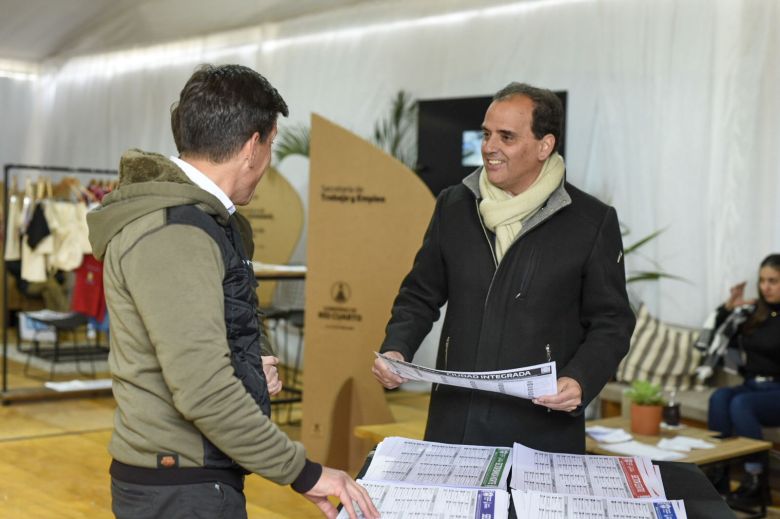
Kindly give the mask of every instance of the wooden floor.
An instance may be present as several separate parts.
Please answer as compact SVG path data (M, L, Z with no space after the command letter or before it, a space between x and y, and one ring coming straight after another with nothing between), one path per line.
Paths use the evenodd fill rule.
M111 518L108 466L111 460L106 448L111 435L114 400L109 397L100 398L63 400L31 403L21 403L0 407L0 519L92 519ZM249 476L246 481L247 510L250 518L276 519L289 518L301 519L322 517L318 509L304 498L287 487L282 487L256 476ZM392 393L387 395L397 419L402 420L425 415L428 395ZM300 438L300 427L295 425L280 425L293 439ZM287 409L277 409L274 418L287 423ZM296 404L291 413L293 423L300 420L300 409ZM17 384L30 381L14 378Z
M0 406L0 519L92 519L111 518L108 467L111 459L107 451L115 405L111 397L49 401ZM251 519L322 518L317 508L288 487L281 487L256 476L249 476L246 481L247 511ZM399 422L425 420L428 400L427 394L398 392L391 392L386 394L394 417ZM294 424L300 420L300 407L296 404L288 415L288 408L275 408L274 417L294 440L300 438L300 426L286 424L290 418ZM11 376L15 387L43 384L35 379L25 379L17 366L12 369ZM770 518L780 518L779 510L773 506L768 512Z

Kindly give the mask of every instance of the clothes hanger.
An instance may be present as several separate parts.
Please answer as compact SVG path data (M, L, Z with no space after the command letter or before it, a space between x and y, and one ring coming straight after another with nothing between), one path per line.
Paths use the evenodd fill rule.
M45 184L45 180L41 175L36 179L34 201L38 201L42 200L45 196L45 191L46 187Z

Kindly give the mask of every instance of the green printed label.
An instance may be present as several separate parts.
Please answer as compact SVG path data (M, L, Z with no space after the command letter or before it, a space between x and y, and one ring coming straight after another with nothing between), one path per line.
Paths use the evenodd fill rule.
M503 472L510 454L510 451L506 449L498 449L494 454L489 464L482 483L482 487L495 487L499 485L500 477Z

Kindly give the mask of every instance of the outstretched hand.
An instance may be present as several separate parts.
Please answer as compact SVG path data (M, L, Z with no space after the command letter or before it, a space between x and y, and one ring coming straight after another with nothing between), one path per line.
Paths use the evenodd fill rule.
M338 514L336 507L328 500L328 496L334 496L338 498L349 515L350 519L358 519L359 517L355 508L356 504L365 519L378 519L380 515L370 498L367 491L359 485L348 475L342 471L323 466L323 472L316 484L307 492L302 495L314 503L322 512L324 516L330 519L335 519Z
M557 394L553 395L541 396L533 400L533 403L547 407L553 410L568 412L574 411L582 402L582 390L580 385L575 379L568 377L560 377L557 381Z

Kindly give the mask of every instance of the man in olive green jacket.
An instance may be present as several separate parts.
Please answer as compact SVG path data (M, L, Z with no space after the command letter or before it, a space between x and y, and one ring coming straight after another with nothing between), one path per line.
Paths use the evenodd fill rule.
M104 283L111 322L111 349L109 360L117 409L111 443L112 507L116 517L247 517L242 480L250 471L280 484L288 484L314 502L329 518L337 515L327 496L338 496L352 517L356 517L353 500L367 516L379 516L366 492L344 473L307 460L303 445L292 441L269 419L269 396L280 389L273 357L261 357L262 331L256 315L255 281L234 206L248 203L268 166L279 112L287 116L287 106L276 90L258 73L243 66L200 67L187 82L171 114L173 133L180 156L171 158L130 149L121 159L119 185L88 218L94 254L104 262Z

